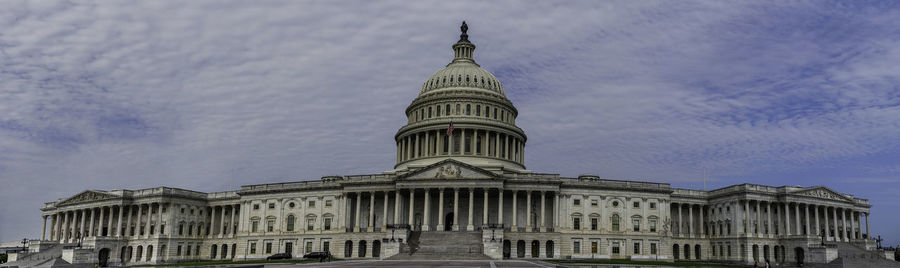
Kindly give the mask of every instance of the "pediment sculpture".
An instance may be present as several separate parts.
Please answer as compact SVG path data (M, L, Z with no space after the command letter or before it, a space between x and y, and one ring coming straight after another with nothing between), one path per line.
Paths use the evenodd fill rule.
M460 178L461 172L460 168L458 166L450 165L444 165L437 169L437 171L435 175L435 178L449 179L456 178Z
M85 202L103 200L115 198L117 197L115 195L105 194L97 192L91 191L87 191L76 195L60 203L60 205Z
M816 190L812 190L798 193L801 195L812 197L832 200L841 201L847 201L847 200L844 196L835 193L826 189L814 189Z

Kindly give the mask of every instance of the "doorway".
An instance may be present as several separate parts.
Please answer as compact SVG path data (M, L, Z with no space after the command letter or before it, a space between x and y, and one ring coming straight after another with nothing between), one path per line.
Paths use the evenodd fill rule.
M510 259L511 257L511 244L510 240L504 240L503 245L503 258L506 259Z
M795 250L795 260L797 264L797 266L803 266L804 262L804 257L805 257L804 253L804 249L801 247L796 247Z
M381 245L381 241L379 240L374 240L372 243L372 256L375 258L380 258Z
M108 261L110 253L110 249L106 248L104 248L99 251L98 258L98 263L100 267L107 267L108 265Z
M452 231L452 227L454 222L454 216L453 212L451 212L447 214L445 218L444 228L445 230L443 231Z

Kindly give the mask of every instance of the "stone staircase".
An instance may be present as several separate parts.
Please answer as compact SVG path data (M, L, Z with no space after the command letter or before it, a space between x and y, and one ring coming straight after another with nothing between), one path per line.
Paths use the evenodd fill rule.
M854 244L843 242L837 242L838 252L838 258L828 264L831 265L840 264L835 267L896 267L900 268L900 262L889 260L885 258L883 253L879 251L870 251Z
M27 255L21 256L14 262L0 264L0 267L52 267L61 263L66 264L66 262L61 259L62 255L62 249L69 244L58 244L47 248L45 248L39 252L29 253Z
M392 260L469 260L473 259L478 260L482 259L486 260L491 258L483 254L482 232L440 232L430 231L428 232L416 231L410 233L406 244L401 245L400 253L389 258Z

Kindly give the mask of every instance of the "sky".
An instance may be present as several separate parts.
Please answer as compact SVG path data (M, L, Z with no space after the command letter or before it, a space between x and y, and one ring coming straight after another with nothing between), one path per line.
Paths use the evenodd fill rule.
M528 135L525 162L528 170L565 175L595 174L603 178L665 182L679 188L712 189L744 183L825 187L870 200L872 234L884 236L886 245L900 243L900 88L900 1L266 1L9 1L0 4L0 241L40 237L42 204L87 190L137 189L164 186L209 192L235 190L241 185L318 179L326 175L373 174L392 169L395 161L394 133L406 123L404 112L427 77L451 61L451 45L458 39L460 22L466 19L478 64L498 77L519 112L517 123Z

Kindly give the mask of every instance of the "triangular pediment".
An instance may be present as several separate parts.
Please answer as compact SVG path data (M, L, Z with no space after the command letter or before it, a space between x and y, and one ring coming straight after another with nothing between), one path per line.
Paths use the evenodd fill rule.
M119 196L107 193L96 191L91 190L87 190L82 192L64 200L58 203L58 205L66 205L87 202L104 200L118 198Z
M807 189L801 190L791 193L791 194L800 196L817 198L845 202L852 202L853 200L840 193L823 186L818 186Z
M498 175L484 169L477 167L451 159L447 159L427 166L413 172L401 176L400 179L414 180L429 179L492 179L498 177Z

